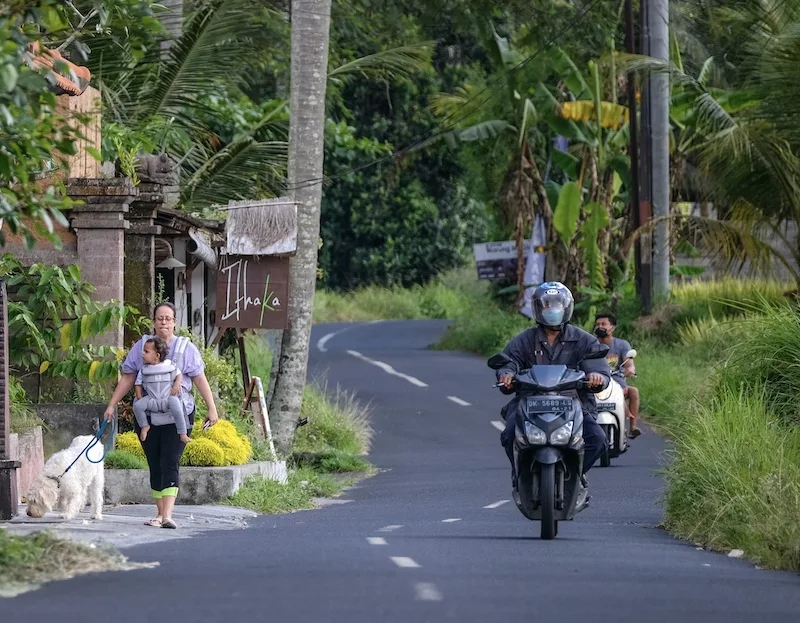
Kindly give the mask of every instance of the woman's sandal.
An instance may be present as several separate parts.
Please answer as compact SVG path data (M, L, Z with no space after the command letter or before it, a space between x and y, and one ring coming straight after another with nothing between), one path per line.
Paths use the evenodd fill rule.
M144 521L144 525L152 527L163 527L163 522L157 518L154 518L150 520L145 522Z
M161 528L175 529L177 528L177 524L171 519L164 519L161 523Z

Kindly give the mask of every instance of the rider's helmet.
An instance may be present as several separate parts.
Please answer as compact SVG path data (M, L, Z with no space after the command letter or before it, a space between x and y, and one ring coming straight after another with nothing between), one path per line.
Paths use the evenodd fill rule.
M542 327L560 330L569 322L573 314L574 306L574 299L569 289L560 282L545 282L536 287L532 297L532 305L535 321Z

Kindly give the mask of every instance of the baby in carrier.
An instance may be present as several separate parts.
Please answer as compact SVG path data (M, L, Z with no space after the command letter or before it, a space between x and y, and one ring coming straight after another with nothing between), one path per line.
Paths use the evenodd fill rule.
M154 336L145 341L142 358L144 365L137 378L135 386L136 399L133 405L134 414L141 430L140 439L144 442L151 425L161 426L175 423L178 435L185 444L191 441L187 434L187 423L183 405L180 396L182 375L174 363L167 358L169 351L167 343L161 338ZM151 417L148 421L148 411Z

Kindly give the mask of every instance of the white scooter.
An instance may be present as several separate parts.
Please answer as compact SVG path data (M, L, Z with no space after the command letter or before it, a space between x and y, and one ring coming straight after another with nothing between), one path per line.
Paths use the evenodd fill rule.
M605 432L608 442L607 449L600 458L601 468L610 466L611 459L617 457L626 452L629 446L628 435L629 422L627 418L624 391L620 383L615 380L615 376L624 375L624 365L627 361L635 358L637 353L635 349L631 349L626 354L622 365L618 371L614 373L607 388L595 395L597 410L597 422Z

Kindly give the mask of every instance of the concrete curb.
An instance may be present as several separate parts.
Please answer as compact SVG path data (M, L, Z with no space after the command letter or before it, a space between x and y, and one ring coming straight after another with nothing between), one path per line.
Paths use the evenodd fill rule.
M180 474L181 479L178 500L181 505L200 505L213 504L225 499L234 494L248 477L259 474L264 478L287 484L287 470L285 461L273 462L264 461L237 466L219 467L181 467ZM149 473L144 470L120 469L106 469L104 497L106 504L152 504L153 500L149 480Z

